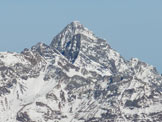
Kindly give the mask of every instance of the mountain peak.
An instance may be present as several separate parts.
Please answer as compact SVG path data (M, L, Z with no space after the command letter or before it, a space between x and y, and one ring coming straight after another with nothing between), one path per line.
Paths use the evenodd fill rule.
M97 63L99 68L95 68L98 70L104 68L111 70L112 71L105 71L110 74L117 71L117 69L124 69L119 67L118 64L119 62L125 66L125 62L123 58L107 44L106 40L101 39L95 36L92 31L90 31L77 21L74 21L69 24L55 37L54 38L50 45L52 47L50 48L56 49L72 63L74 64L74 63L80 66L81 64L83 67L87 66L87 63L89 63L93 66L92 62L89 62L89 60L93 61L93 62Z
M52 48L56 49L66 57L70 62L74 63L75 60L79 53L81 48L83 47L87 47L84 45L89 45L91 42L91 44L96 43L100 40L94 35L92 31L91 31L87 28L82 25L79 21L73 21L64 28L59 34L55 36L50 45Z
M84 55L85 55L91 59L92 58L97 60L98 63L98 59L96 59L96 56L93 55L95 55L94 52L97 51L96 53L97 55L97 52L103 52L102 55L105 51L104 48L107 49L108 52L106 53L110 52L109 50L111 47L107 44L106 40L101 39L95 36L92 31L91 31L87 28L82 25L79 21L73 21L64 28L59 34L55 36L50 45L52 47L50 48L56 49L66 57L70 62L74 63L78 56L81 51ZM100 58L101 55L97 57ZM110 55L107 57L111 57ZM87 50L88 52L84 51ZM112 52L114 52L113 50Z
M51 47L56 49L62 53L64 55L65 52L67 52L67 48L71 53L72 48L76 47L77 50L79 50L81 42L81 39L83 36L87 38L91 38L92 40L96 40L96 38L92 31L90 31L85 27L78 21L74 21L72 22L65 27L59 34L55 36L50 45Z

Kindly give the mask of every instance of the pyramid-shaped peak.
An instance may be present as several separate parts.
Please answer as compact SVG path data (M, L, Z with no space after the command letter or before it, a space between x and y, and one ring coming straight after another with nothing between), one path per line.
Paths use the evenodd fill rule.
M97 38L92 31L91 31L87 28L82 25L84 24L82 24L78 21L74 21L70 23L59 33L59 34L55 36L50 45L52 47L58 49L61 53L63 49L66 48L65 45L70 43L74 38L78 37L80 37L80 39L78 38L76 39L79 39L80 42L81 40L81 37L88 38L92 40L97 41Z
M89 43L95 43L93 42L97 41L97 37L93 34L93 32L89 30L85 27L78 21L73 21L64 28L59 34L55 36L50 45L52 48L56 49L65 56L69 60L72 62L74 62L80 50L81 47L82 49L82 45L85 45Z

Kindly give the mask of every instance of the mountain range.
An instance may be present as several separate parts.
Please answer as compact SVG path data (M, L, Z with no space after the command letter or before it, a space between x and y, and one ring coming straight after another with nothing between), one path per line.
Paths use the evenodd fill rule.
M45 44L41 42L31 47L30 49L26 48L20 53L12 52L0 52L0 122L162 122L162 77L153 66L134 58L127 60L123 57L108 44L106 40L98 37L77 21L74 21L66 26L59 34L54 37L50 45Z

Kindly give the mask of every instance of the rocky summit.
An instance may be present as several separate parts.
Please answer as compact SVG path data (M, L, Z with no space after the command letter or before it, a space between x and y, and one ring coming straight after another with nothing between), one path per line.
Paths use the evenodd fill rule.
M25 48L21 53L11 52L0 52L0 122L162 122L162 77L156 70L156 68L135 58L130 59L132 60L126 60L108 44L106 40L99 38L77 21L74 21L66 26L59 34L54 37L50 45L47 45L41 42L33 46L29 49Z

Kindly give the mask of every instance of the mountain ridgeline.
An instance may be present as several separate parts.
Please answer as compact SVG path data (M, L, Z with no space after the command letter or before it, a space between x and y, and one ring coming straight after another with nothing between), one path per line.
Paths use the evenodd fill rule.
M41 42L33 46L29 49L25 48L21 53L12 52L0 52L0 122L78 122L162 122L162 77L156 70L156 68L135 58L128 60L126 60L108 44L106 40L99 38L93 34L93 32L89 30L77 21L74 21L66 26L59 34L54 37L50 45L47 45Z

